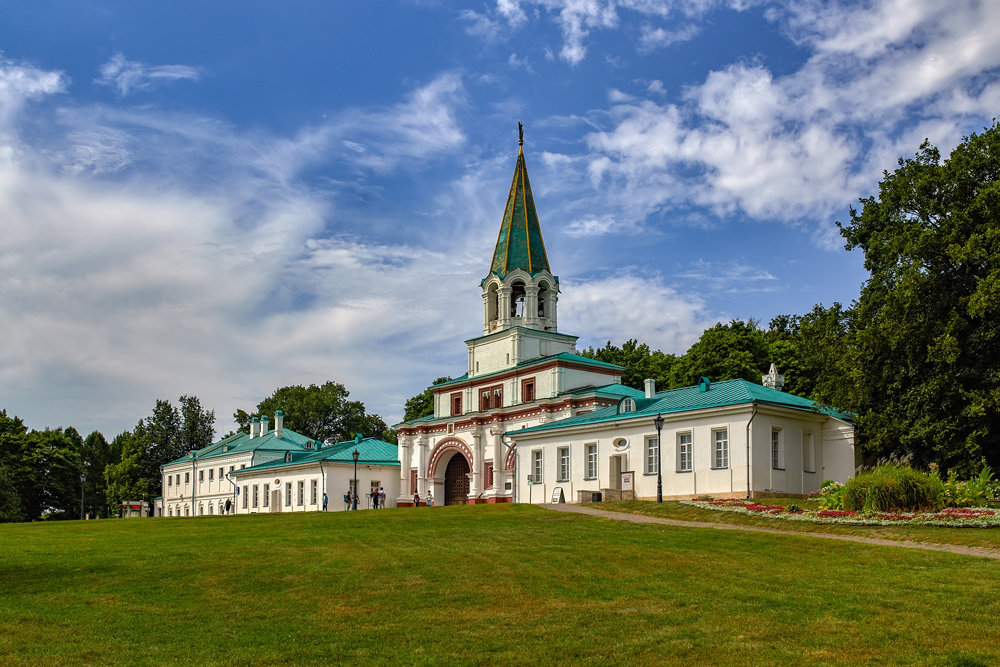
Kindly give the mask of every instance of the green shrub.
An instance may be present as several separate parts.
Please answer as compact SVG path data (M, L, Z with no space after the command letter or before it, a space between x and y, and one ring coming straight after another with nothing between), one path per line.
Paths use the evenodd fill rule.
M843 509L842 504L842 497L844 485L836 481L827 479L823 481L820 487L819 494L819 503L821 509L830 509L839 510Z
M943 507L946 501L944 484L938 477L921 472L904 465L885 463L867 471L861 472L844 485L842 495L842 509L847 510L871 512L884 512L906 510L935 510Z
M994 479L994 475L991 469L984 463L979 475L968 480L959 480L954 469L950 472L947 481L943 482L946 503L950 507L960 507L985 506L987 502L996 498L998 490L998 486ZM932 466L931 476L941 480L936 466Z

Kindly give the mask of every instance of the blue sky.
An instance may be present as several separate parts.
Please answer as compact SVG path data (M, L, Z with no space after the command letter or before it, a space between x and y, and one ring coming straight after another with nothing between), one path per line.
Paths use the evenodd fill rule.
M480 279L486 274L515 160L518 121L525 123L525 154L551 265L561 281L559 330L581 336L580 347L633 338L682 354L706 326L733 318L769 318L854 299L865 276L860 255L845 252L834 225L901 155L912 155L925 137L947 152L967 133L982 129L1000 109L1000 2L898 0L868 3L627 0L504 0L468 4L443 1L346 3L190 3L33 2L0 4L0 405L35 428L72 425L113 435L149 413L155 400L194 393L217 412L219 432L230 430L235 408L249 409L279 386L335 379L391 423L402 415L402 402L437 376L464 373L466 339L481 333Z

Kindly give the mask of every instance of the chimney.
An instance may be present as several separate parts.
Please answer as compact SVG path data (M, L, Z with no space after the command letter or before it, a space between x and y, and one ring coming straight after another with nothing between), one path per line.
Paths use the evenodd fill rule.
M275 437L280 439L283 438L283 411L277 410L275 413L275 420L274 425Z
M250 427L250 439L253 439L257 437L259 428L259 419L256 417L252 417Z
M267 435L269 431L268 424L269 419L266 415L262 415L260 419L260 437L263 437Z
M655 398L656 392L655 379L646 378L644 382L645 382L645 398Z
M706 392L710 390L711 383L708 377L702 376L700 380L699 387L699 392Z

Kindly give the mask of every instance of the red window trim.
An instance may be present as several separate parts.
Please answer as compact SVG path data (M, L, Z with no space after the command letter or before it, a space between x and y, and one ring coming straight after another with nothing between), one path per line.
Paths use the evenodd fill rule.
M450 395L450 406L451 410L450 414L453 416L458 416L462 414L462 392L455 392Z
M535 377L523 379L521 382L521 402L524 403L534 401L536 397L535 394ZM527 389L530 385L530 396L529 398Z

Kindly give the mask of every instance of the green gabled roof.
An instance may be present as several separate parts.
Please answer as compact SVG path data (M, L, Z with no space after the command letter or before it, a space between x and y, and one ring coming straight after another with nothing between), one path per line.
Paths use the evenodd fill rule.
M519 268L533 275L541 271L550 271L527 173L522 146L520 146L513 178L500 228L491 266L490 272L502 279L513 270Z
M271 451L306 451L306 445L316 441L284 427L282 438L277 438L275 430L270 430L268 434L251 439L248 433L242 431L229 436L199 450L193 450L194 458L191 451L179 458L163 465L169 465L196 460L200 461L220 456L260 450Z
M358 463L368 465L399 465L397 445L386 442L376 438L362 438L360 442L353 440L344 441L316 450L309 450L298 452L293 452L291 462L283 459L267 462L236 471L241 474L266 469L280 468L286 466L323 462L338 462L353 463L353 452L356 447L359 453Z
M644 396L644 391L623 385L619 383L614 383L601 386L591 386L573 390L566 393L575 394L581 394L594 392L601 395L605 395L617 397L631 397L637 399Z
M576 354L563 352L558 354L541 357L522 362L513 367L479 375L469 379L467 374L449 381L434 385L430 388L438 388L470 381L477 381L514 370L521 370L536 365L555 360L565 361L602 368L624 371L623 367Z
M826 408L811 400L759 385L740 379L711 383L707 391L702 391L700 385L659 392L654 398L635 397L636 411L619 415L617 404L565 419L517 431L517 433L528 433L572 426L630 419L702 409L749 403L753 402L824 414L850 423L853 419L849 414ZM641 397L643 392L636 390Z

